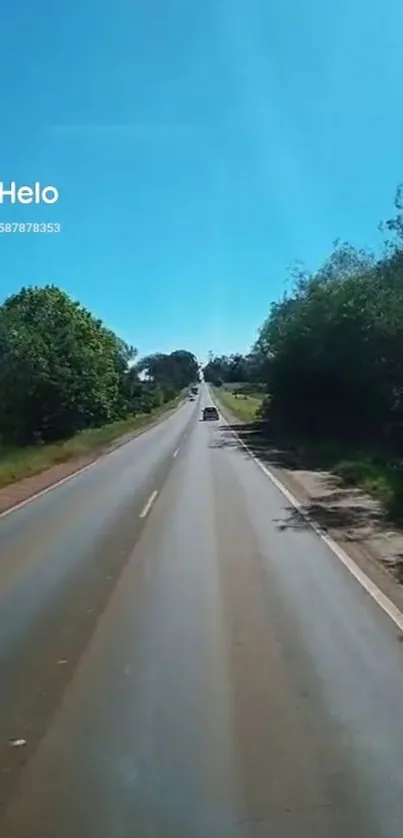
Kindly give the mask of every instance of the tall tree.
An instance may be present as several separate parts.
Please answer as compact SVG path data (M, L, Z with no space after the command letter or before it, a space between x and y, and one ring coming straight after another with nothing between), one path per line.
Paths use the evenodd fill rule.
M124 413L126 407L123 383L132 350L83 307L53 285L42 288L24 288L17 294L7 299L0 309L0 432L3 436L25 442L38 438L54 439L79 429L111 421Z

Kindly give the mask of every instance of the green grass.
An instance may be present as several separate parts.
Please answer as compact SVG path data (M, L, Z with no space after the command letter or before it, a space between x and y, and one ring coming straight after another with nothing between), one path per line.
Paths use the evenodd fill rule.
M393 467L393 463L384 452L374 452L343 446L339 442L319 442L306 445L292 446L295 450L297 467L328 470L342 479L344 485L360 488L376 497L386 504L390 502L397 488L402 481L401 472Z
M345 447L338 440L330 441L307 442L302 440L285 439L277 442L288 452L288 467L329 471L341 478L344 485L357 487L379 500L387 517L397 524L403 524L403 468L389 452ZM243 422L251 422L257 418L257 412L264 398L263 394L254 394L246 399L236 397L227 386L213 389L214 395L219 403L226 407Z
M233 383L228 382L224 382L220 390L228 391L231 393L236 393L238 391L246 395L258 398L264 398L267 389L265 384L261 384L246 382L237 382Z
M237 396L226 387L213 388L214 395L221 404L226 407L238 418L245 422L254 421L257 417L257 413L263 401L264 394L256 394L245 396Z
M403 476L401 470L393 468L393 464L385 458L362 454L362 455L339 461L333 466L332 471L342 479L345 485L356 486L380 500L386 512L395 518L403 518Z
M356 487L369 494L379 500L387 517L398 523L403 523L403 470L399 466L399 462L389 453L383 450L368 450L344 446L338 441L298 443L295 440L284 446L292 452L295 461L293 467L311 470L323 470L331 472L340 478L345 486Z
M399 525L403 525L403 472L399 462L389 458L386 454L360 454L337 461L332 468L333 473L339 476L345 485L356 486L379 500L386 518Z
M164 416L168 412L178 406L184 395L180 394L176 399L156 409L148 414L142 414L101 427L83 431L66 440L41 446L30 446L17 448L0 446L0 488L11 484L23 478L36 475L53 466L101 452L112 443L127 435L135 435Z

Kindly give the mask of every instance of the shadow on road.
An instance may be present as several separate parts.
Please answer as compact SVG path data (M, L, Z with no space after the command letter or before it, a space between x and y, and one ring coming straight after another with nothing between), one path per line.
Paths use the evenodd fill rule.
M351 507L347 506L343 507L333 505L330 498L326 498L324 502L318 501L311 502L302 505L302 512L289 507L287 518L276 521L279 529L283 531L287 529L300 529L307 528L312 522L324 533L338 532L346 541L357 542L366 540L371 532L382 530L382 516L376 512L370 513L364 504Z
M320 468L313 454L301 459L300 453L278 444L264 422L255 422L241 425L237 424L220 426L211 441L210 448L238 448L245 458L249 456L241 442L266 465L276 473L277 469L283 470L277 475L294 495L299 491L295 488L296 472L304 472L304 477L302 495L297 495L301 505L301 513L287 503L281 520L274 520L280 531L288 529L307 529L312 522L323 532L331 532L347 541L359 542L368 538L369 534L380 532L385 527L385 517L379 503L363 494L359 489L344 485L340 478ZM315 485L314 498L309 498L307 487Z
M279 448L270 434L265 423L257 421L252 423L223 425L219 427L219 433L210 445L216 448L237 446L241 448L239 441L240 440L265 462L273 466L277 465L286 468L296 468L295 459L291 452L284 448Z

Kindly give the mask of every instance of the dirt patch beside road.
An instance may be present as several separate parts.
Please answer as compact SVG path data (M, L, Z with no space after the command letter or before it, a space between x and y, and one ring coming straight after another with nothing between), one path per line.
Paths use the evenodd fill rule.
M288 452L280 450L263 434L263 424L243 422L232 414L215 393L222 414L229 424L227 436L229 444L233 444L234 437L231 431L235 430L241 439L256 456L269 468L272 473L294 496L301 505L304 515L291 508L287 526L297 528L309 526L309 520L334 539L354 560L361 568L398 607L403 611L403 530L388 524L380 502L359 489L344 485L342 479L327 471L296 468Z

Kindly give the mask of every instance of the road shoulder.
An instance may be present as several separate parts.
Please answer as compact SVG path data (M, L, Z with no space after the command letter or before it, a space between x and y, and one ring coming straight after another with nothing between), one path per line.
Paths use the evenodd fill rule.
M388 529L384 521L380 505L376 500L357 489L343 486L340 480L329 472L297 469L276 465L276 453L274 449L266 448L262 457L262 450L254 450L245 434L244 441L276 479L291 493L302 508L302 513L317 527L333 539L392 602L398 608L403 612L403 586L398 574L403 555L403 533L397 529ZM243 430L248 426L220 402L219 395L214 393L213 398L216 402L224 419L243 438Z
M83 456L70 459L32 475L11 483L0 489L0 516L5 513L46 491L80 472L108 454L166 420L183 405L183 400L179 405L168 410L148 423L114 440L97 448Z

